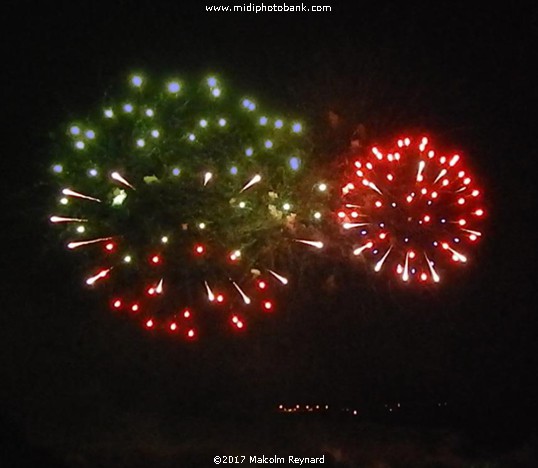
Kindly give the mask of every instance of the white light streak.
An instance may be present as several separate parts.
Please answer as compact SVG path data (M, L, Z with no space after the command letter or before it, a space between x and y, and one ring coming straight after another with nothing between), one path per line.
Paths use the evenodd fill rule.
M421 160L419 163L417 175L416 180L420 182L421 181L423 180L423 176L422 173L425 167L426 163L425 161Z
M390 253L392 249L392 245L383 256L376 264L374 268L374 271L379 272L381 269L385 261Z
M409 252L406 253L406 254L404 266L402 274L402 279L405 283L406 282L409 280Z
M463 263L467 262L467 258L463 255L452 248L447 244L449 243L443 243L442 245L443 249L448 250L453 254L453 257L454 261L460 261Z
M481 232L467 229L462 228L462 231L466 232L472 235L474 235L478 237L479 237L483 234Z
M440 277L439 276L436 272L433 266L433 262L430 260L426 254L427 253L424 253L432 278L435 281L433 282L438 282L440 281Z
M93 276L86 279L86 284L91 286L92 285L99 280L105 278L108 274L112 268L107 268L109 269L101 270L100 272Z
M360 255L365 249L369 249L373 246L373 242L369 241L371 242L368 242L362 246L353 250L353 254L356 255Z
M434 184L439 180L445 175L448 173L447 169L443 168L439 173L433 182Z
M111 173L110 177L114 180L119 182L126 186L127 186L132 189L135 190L135 187L128 182L122 175L115 171Z
M71 196L75 197L89 200L99 202L100 204L101 200L100 199L79 193L68 188L66 188L62 190L62 194L67 196Z
M102 238L98 238L89 240L75 242L71 242L67 244L67 248L71 249L75 249L84 246L102 242L108 241L113 239L113 237L106 237Z
M236 282L232 281L232 283L242 297L243 300L246 305L247 303L247 305L251 303L251 299L249 298L239 286Z
M368 182L367 186L381 195L383 195L383 194L379 188L372 182Z
M210 302L213 302L215 299L214 293L213 292L209 286L207 282L208 281L204 281L204 282L206 289L208 298Z
M370 223L344 223L343 226L344 229L348 230L354 228L366 226L372 224Z
M74 222L85 222L89 221L87 219L73 218L56 216L52 216L49 218L50 222L55 223Z
M449 166L452 167L459 161L460 157L459 155L454 155L449 162Z
M324 246L323 242L319 241L314 241L298 239L295 239L295 241L301 243L312 246L319 249L322 249Z
M262 177L258 174L257 174L253 177L252 177L250 181L246 183L242 189L241 189L240 193L244 192L246 190L254 185L258 183L262 180Z
M269 273L270 273L279 281L284 285L287 285L289 281L288 280L288 279L281 275L269 269L268 268Z

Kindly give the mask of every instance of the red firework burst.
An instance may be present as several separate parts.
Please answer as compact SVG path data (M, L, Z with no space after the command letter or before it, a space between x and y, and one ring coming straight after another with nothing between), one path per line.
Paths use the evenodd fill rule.
M336 214L344 230L354 237L353 254L363 256L373 263L375 272L386 270L393 271L402 281L439 282L442 272L452 265L462 264L468 262L468 253L482 235L479 226L485 212L482 206L482 193L474 184L473 177L463 164L461 156L457 154L446 156L437 152L431 147L427 137L414 141L410 138L399 139L396 145L388 151L375 147L365 156L354 161L354 173L342 189L343 206Z

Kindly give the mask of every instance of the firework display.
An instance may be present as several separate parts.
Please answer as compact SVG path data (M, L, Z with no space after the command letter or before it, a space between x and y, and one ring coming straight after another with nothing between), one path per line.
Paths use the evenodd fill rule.
M405 137L400 139L390 148L373 147L365 156L356 158L353 164L352 173L342 186L342 204L336 214L345 236L352 244L352 254L365 258L372 266L375 272L389 272L397 276L402 282L439 283L443 274L451 268L468 262L470 252L482 236L481 223L485 215L481 191L475 184L474 177L465 165L461 156L457 154L447 155L434 149L427 137L413 139Z
M274 311L277 305L274 290L289 283L285 259L293 248L321 248L323 244L318 237L300 238L294 226L300 200L295 190L307 159L302 123L262 112L251 98L233 95L213 76L192 87L176 79L155 83L137 74L129 77L129 91L115 101L108 101L95 115L68 123L55 151L51 172L58 191L57 206L48 219L59 229L68 249L74 251L84 269L86 286L103 292L115 312L137 319L146 329L163 330L194 340L199 334L201 321L227 324L237 330L244 329L249 320ZM322 216L319 210L308 215L314 223ZM315 192L323 197L324 188Z

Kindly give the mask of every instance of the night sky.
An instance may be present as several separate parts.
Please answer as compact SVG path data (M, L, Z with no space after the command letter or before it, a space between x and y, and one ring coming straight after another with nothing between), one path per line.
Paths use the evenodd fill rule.
M115 2L103 7L94 2L70 2L61 6L44 2L9 2L4 7L2 172L3 238L0 329L0 414L7 427L13 425L28 433L86 431L137 413L161 419L186 415L225 414L233 407L248 411L271 411L278 403L315 402L373 408L388 401L450 403L459 422L535 428L538 352L536 293L536 76L533 69L536 59L538 8L531 6L481 8L434 1L419 9L390 2L351 6L332 1L333 12L316 14L205 14L203 1L192 7L180 2ZM276 108L307 116L317 131L321 164L347 147L353 128L362 123L373 142L408 130L423 131L467 156L486 193L489 216L485 238L472 262L438 290L415 291L375 278L360 268L348 268L340 259L320 258L316 264L322 273L307 273L300 293L290 299L288 308L239 339L234 333L190 344L147 333L134 324L113 316L101 301L83 289L72 258L57 245L49 232L46 175L51 159L51 135L70 117L85 115L99 104L106 90L136 68L156 77L183 73L202 77L216 70L236 89L248 92ZM329 111L341 117L340 129L329 127ZM337 286L324 289L329 277Z

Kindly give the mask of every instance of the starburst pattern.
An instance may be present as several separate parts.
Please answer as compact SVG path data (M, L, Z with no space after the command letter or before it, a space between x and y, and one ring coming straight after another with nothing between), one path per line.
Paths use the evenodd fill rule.
M358 157L353 164L353 173L342 187L342 206L337 213L344 235L353 242L353 255L363 257L372 263L374 272L388 271L393 273L404 282L440 283L443 272L453 266L467 263L474 246L482 236L480 225L485 214L481 191L475 184L474 177L464 165L461 156L457 154L448 156L435 150L426 136L415 140L407 137L398 140L394 146L386 151L376 146L364 157Z

